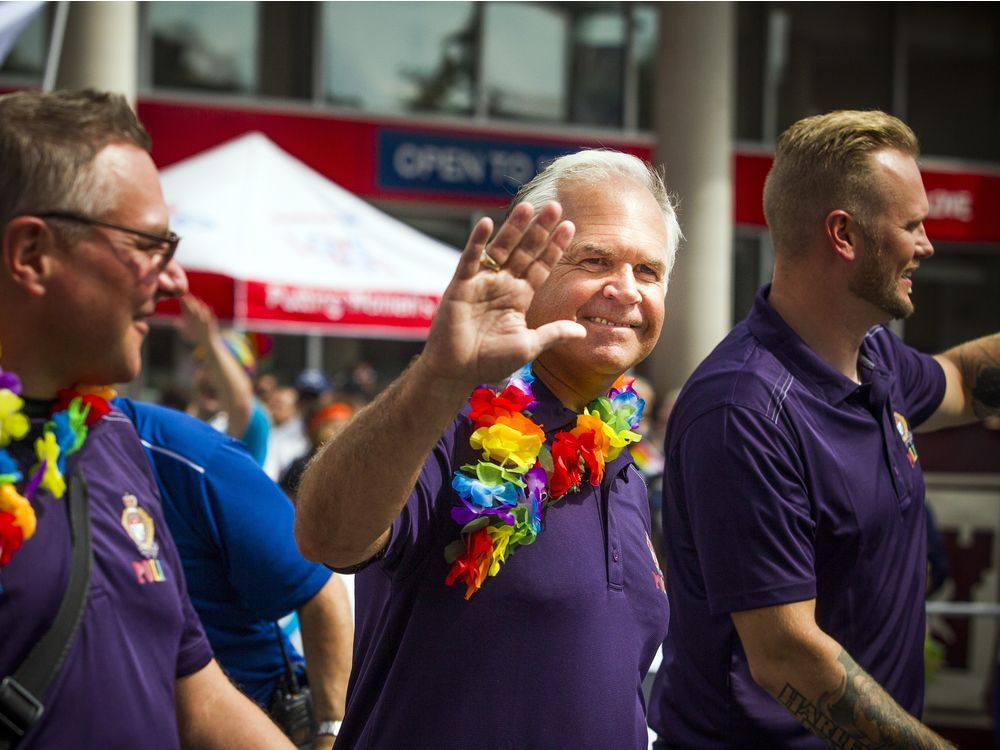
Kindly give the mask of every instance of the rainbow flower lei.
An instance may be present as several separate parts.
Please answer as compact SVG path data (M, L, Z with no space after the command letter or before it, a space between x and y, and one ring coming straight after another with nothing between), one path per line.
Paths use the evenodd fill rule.
M644 409L644 402L621 376L606 396L593 400L584 409L571 430L558 431L547 448L543 426L532 420L529 409L535 402L531 387L534 380L530 362L513 375L501 392L481 386L471 394L469 416L475 426L469 444L483 456L475 465L464 465L454 473L452 485L459 498L450 515L461 526L461 538L445 547L445 560L452 566L444 582L451 587L457 580L466 583L466 601L480 588L487 577L495 576L518 547L532 543L543 529L545 510L569 492L578 492L588 473L590 485L600 486L606 464L618 457L623 448L640 440L637 429Z
M67 457L82 448L90 428L111 410L108 400L114 396L114 391L108 388L84 387L60 390L49 420L44 426L42 435L35 440L35 451L38 462L33 468L22 495L16 487L25 478L17 463L6 449L14 441L22 439L29 431L30 423L23 411L24 402L20 395L22 391L21 381L16 374L0 370L0 568L6 566L25 541L33 536L37 523L31 501L40 487L60 499L66 491L64 472Z

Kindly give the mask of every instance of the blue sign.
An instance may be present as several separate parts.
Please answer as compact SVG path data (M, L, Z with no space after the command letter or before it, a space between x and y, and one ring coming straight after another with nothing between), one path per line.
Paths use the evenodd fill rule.
M494 138L462 137L380 128L377 135L377 185L382 188L418 193L471 195L506 200L555 158L579 150L574 146L551 146L521 141L499 140Z

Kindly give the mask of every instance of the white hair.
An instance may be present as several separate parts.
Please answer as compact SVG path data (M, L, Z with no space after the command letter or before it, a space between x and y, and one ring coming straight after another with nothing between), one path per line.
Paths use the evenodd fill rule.
M586 149L575 153L562 156L554 160L541 172L521 187L511 202L508 212L519 203L526 201L531 203L537 211L547 202L557 200L560 186L566 181L600 182L614 176L623 176L633 180L647 189L661 208L667 235L666 281L674 264L677 248L683 235L676 217L675 204L665 186L662 168L655 168L635 156L608 149Z

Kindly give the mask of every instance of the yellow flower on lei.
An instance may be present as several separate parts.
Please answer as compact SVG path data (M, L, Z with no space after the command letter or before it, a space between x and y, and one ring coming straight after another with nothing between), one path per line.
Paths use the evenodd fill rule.
M20 494L12 484L0 485L0 512L7 512L13 514L16 524L21 528L23 540L27 540L34 534L36 526L36 515L30 502Z
M497 575L502 564L506 562L507 555L509 550L509 543L515 528L505 524L497 526L488 526L487 531L493 542L493 548L488 575L493 576Z
M7 388L0 390L0 448L9 445L12 439L21 439L27 434L29 427L29 421L25 415L20 412L24 403L21 398Z
M59 447L54 434L48 430L36 440L35 445L36 454L40 464L33 469L33 473L37 471L42 461L45 461L45 470L40 484L42 488L46 489L56 498L61 498L65 492L66 486L65 480L58 468Z
M533 466L544 441L544 432L535 424L519 413L508 417L501 417L493 425L478 428L470 437L470 445L476 450L482 450L484 459L495 461L502 466L512 465L514 472L523 473Z

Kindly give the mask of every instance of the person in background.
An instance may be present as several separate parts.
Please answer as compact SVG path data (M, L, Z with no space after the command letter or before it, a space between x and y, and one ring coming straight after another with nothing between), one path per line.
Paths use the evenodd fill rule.
M253 378L254 388L254 392L259 402L267 408L274 390L278 388L280 384L276 375L268 372L263 373L259 373Z
M183 571L147 458L131 422L109 402L106 384L133 381L141 368L141 349L158 297L182 294L187 284L182 270L172 258L180 238L169 230L169 219L147 134L122 96L89 90L52 92L24 91L0 96L0 250L0 449L0 748L141 748L155 750L293 747L267 716L228 681L218 665L188 597ZM37 670L35 647L53 624L73 573L85 581L79 620L55 646L66 646L61 663L37 682L24 673ZM73 562L89 528L91 562Z
M310 420L308 428L311 448L292 461L279 479L279 485L294 503L302 476L309 463L322 446L342 430L353 416L354 409L345 402L334 402L318 410Z
M280 386L274 389L267 404L271 417L271 426L268 444L267 457L264 465L265 471L276 482L294 460L310 451L310 442L305 425L298 408L298 395L295 389L287 386Z
M215 316L210 307L196 297L185 295L180 301L182 310L181 335L195 346L193 379L196 393L194 414L220 431L242 441L260 466L265 462L270 428L268 418L263 408L254 395L252 378L255 368L255 356L246 337L233 331L221 331Z
M298 395L298 401L299 413L307 424L315 412L331 402L333 398L333 393L330 381L321 369L307 368L298 373L294 381L294 387Z

